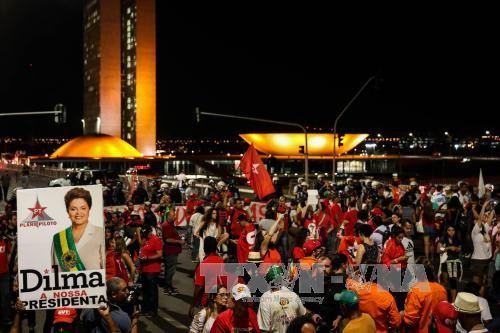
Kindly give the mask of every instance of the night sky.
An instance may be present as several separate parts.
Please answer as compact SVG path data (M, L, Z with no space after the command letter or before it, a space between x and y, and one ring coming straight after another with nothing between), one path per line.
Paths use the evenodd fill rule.
M201 2L161 0L157 2L158 21L157 30L157 81L158 137L228 136L241 132L264 131L296 131L292 128L261 125L256 123L205 118L197 125L194 118L194 108L198 106L205 111L297 122L312 128L332 128L335 117L370 76L378 75L355 102L339 123L339 131L437 134L447 130L456 135L468 134L477 135L487 130L499 133L499 28L492 8L480 7L409 7L374 7L362 6L347 8L303 2L296 5L285 2ZM0 136L7 134L34 136L75 136L81 134L82 98L82 0L0 0L0 58L3 69L0 78L0 113L52 109L56 103L66 104L69 113L67 126L55 125L49 116L0 119Z

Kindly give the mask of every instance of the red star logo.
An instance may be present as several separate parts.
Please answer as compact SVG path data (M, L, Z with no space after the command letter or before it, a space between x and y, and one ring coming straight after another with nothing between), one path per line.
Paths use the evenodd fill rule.
M44 271L45 274L48 274L49 272L48 268L47 270L46 268Z
M44 212L44 210L48 207L42 207L39 202L37 197L37 200L34 208L27 208L33 212L32 219L33 219L38 216L42 217Z

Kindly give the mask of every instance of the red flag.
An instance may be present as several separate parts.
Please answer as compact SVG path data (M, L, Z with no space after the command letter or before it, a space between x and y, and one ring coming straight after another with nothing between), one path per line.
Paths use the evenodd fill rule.
M249 181L252 188L260 199L261 199L270 194L275 192L275 190L270 176L252 143L242 158L239 167L245 175L245 176Z

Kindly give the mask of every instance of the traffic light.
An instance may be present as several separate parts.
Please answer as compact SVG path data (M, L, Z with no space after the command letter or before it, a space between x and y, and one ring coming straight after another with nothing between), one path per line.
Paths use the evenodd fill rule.
M339 147L343 146L343 140L344 136L342 135L338 135L338 147Z
M200 111L198 107L196 107L195 110L195 114L196 122L199 123L200 123Z
M302 145L300 146L299 147L299 153L301 154L305 154L305 150L303 145Z
M55 111L60 111L57 113L55 113L54 118L54 122L63 124L66 123L66 109L64 105L62 104L56 104L54 108Z

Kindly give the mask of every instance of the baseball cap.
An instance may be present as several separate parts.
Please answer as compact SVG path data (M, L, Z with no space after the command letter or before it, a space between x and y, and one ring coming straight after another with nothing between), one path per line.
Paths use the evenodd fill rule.
M244 203L246 204L250 204L251 202L251 198L247 197L245 198L244 199Z
M303 249L306 256L310 256L313 252L315 250L320 247L321 247L321 243L319 241L315 240L307 240L303 245Z
M284 271L282 267L277 265L274 265L270 267L265 277L266 281L269 282L273 281L280 277L284 276Z
M236 302L237 301L240 300L244 298L249 298L251 297L251 293L248 287L248 286L245 285L240 283L241 284L237 284L234 286L233 287L231 291L232 296Z
M457 321L458 317L458 313L453 305L446 301L440 301L435 307L433 311L433 315L435 319L436 327L438 332L449 333L454 333L455 331Z
M75 309L66 307L62 307L64 308L57 308L54 313L54 319L53 324L60 323L66 323L70 324L74 321L77 316L77 313Z
M372 215L376 215L381 216L383 215L383 211L380 208L376 207L372 209L371 212Z
M345 304L350 306L355 305L359 303L359 298L357 294L353 291L349 290L344 290L340 293L336 293L334 296L334 300Z

